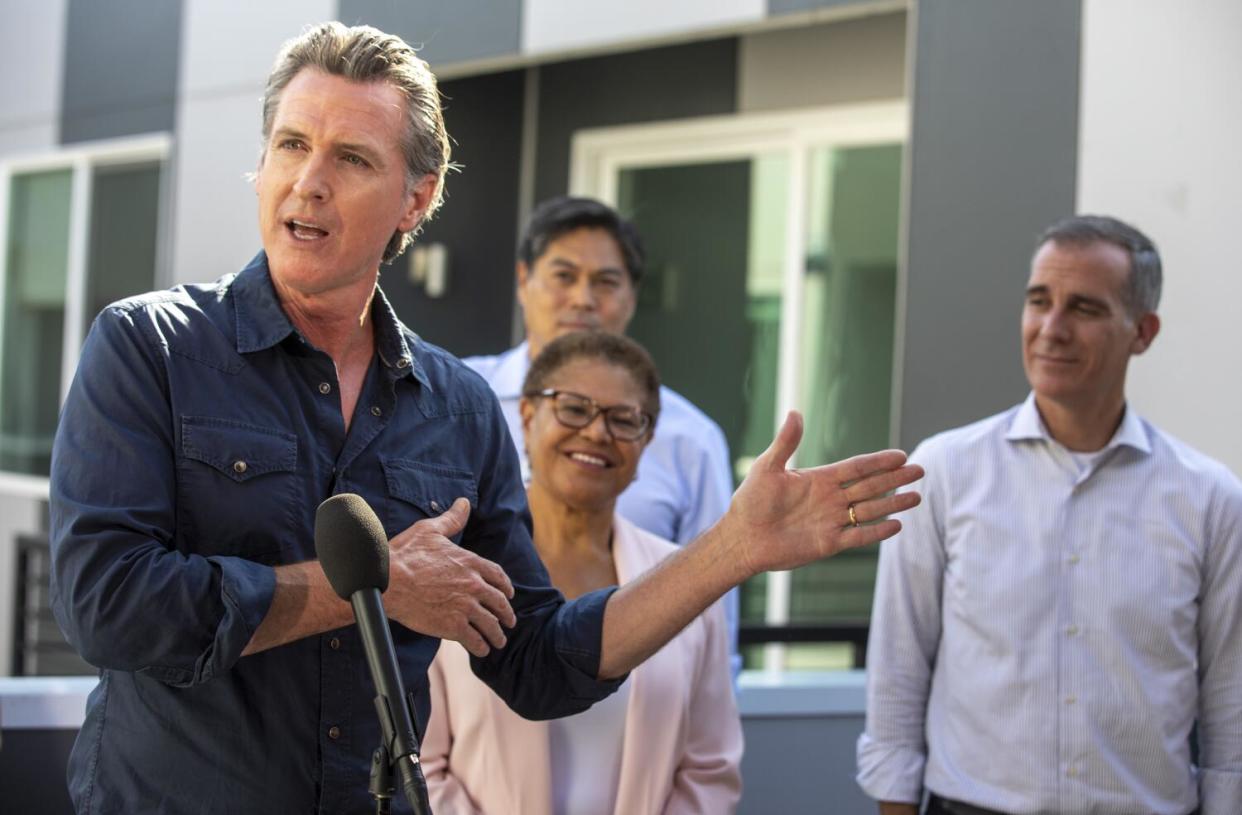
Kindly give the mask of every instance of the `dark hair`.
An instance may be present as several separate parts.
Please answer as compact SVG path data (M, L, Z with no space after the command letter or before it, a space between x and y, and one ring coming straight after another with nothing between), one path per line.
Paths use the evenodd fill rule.
M610 207L594 199L562 196L544 201L533 210L520 239L517 252L518 259L530 267L546 251L550 243L566 233L582 228L601 228L609 232L619 247L632 285L638 286L645 270L645 252L636 227Z
M297 74L308 68L357 82L385 82L397 90L406 101L407 126L401 145L406 163L407 186L428 174L437 176L437 184L424 217L429 219L442 203L445 171L450 167L450 143L445 127L435 78L427 65L404 40L369 26L347 27L338 22L327 22L313 27L283 45L267 81L263 98L262 134L266 151L281 93ZM390 262L406 249L421 225L408 233L396 232L385 247L382 261Z
M647 351L638 343L624 336L598 331L577 331L559 337L547 344L531 363L524 382L522 392L524 396L531 397L546 389L550 378L568 364L581 359L597 360L626 369L643 391L643 408L651 417L653 431L660 413L660 382L656 366Z
M1157 310L1162 290L1162 263L1157 249L1152 241L1141 231L1111 216L1077 215L1060 220L1049 227L1039 236L1037 247L1052 242L1060 245L1083 246L1099 242L1110 243L1126 251L1130 259L1130 276L1124 299L1133 317Z

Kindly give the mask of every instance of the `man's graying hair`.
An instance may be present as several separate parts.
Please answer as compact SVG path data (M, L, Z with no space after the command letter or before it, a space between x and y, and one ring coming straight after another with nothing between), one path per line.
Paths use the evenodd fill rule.
M1059 245L1084 246L1099 242L1110 243L1125 250L1130 258L1130 273L1125 299L1132 316L1137 317L1157 309L1162 291L1162 263L1157 249L1151 240L1139 230L1111 216L1077 215L1056 222L1041 234L1037 242L1037 247L1050 241Z
M423 220L430 218L442 202L445 171L450 167L450 143L445 127L435 78L427 65L405 41L369 26L347 27L335 21L314 26L298 37L285 43L268 78L264 93L262 131L265 155L281 93L300 71L309 68L356 82L384 82L396 89L406 100L408 121L401 145L406 161L407 188L428 173L437 177L437 185ZM402 253L412 240L417 228L408 233L396 232L385 247L383 261L390 262Z

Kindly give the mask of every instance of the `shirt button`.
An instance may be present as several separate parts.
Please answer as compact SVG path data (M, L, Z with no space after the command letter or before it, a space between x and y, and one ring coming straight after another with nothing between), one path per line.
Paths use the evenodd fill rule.
M435 512L440 512L440 506L437 501L433 500L430 503L430 508Z
M1065 703L1068 705L1072 705L1076 703L1076 696L1070 695L1065 698Z
M331 650L339 650L340 646L340 641L338 637L333 637L329 643Z
M382 409L378 406L372 406L371 411L372 415L378 417L382 415Z
M1078 771L1076 767L1071 766L1067 769L1066 774L1068 777L1073 778L1078 775Z
M332 726L328 731L328 735L331 739L335 740L339 738L341 732L339 726Z
M247 471L248 467L247 463L243 460L238 459L233 463L232 468L236 474L243 474Z
M1077 565L1080 561L1080 556L1076 554L1073 554L1068 557L1068 562L1072 565Z
M331 392L331 385L327 382L321 382L318 386L319 393L326 395Z
M404 369L410 365L409 359L405 357L402 357L398 359L396 364L398 368Z
M1078 634L1080 629L1077 625L1069 625L1066 630L1067 635L1074 636Z

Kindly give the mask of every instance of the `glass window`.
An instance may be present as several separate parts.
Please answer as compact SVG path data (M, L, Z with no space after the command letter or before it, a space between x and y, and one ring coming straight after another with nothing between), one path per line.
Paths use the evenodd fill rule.
M0 368L0 471L47 475L59 404L69 233L71 170L57 170L14 176L10 182L7 255L3 309L3 356Z
M7 211L1 240L3 265L0 317L0 473L44 477L49 474L51 449L63 392L76 366L77 352L95 315L111 302L155 287L165 140L161 137L74 150L23 169L20 163L0 177Z
M630 332L653 353L664 380L714 418L726 433L738 482L770 441L787 408L802 410L806 428L796 461L801 466L833 461L890 445L903 110L896 105L884 110L840 111L822 118L738 117L699 124L662 123L583 134L575 140L576 191L610 200L638 225L648 251L648 270ZM795 571L761 576L742 587L742 623L779 627L783 641L743 647L746 668L822 670L849 667L862 657L875 575L875 547L849 552Z

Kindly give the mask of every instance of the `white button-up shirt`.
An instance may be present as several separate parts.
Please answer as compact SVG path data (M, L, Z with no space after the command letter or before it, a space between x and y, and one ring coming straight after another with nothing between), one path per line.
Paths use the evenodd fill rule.
M667 387L660 387L661 410L655 434L641 456L635 480L618 499L616 511L632 523L665 540L685 544L714 524L728 509L733 490L727 445L723 432L717 424L686 399ZM529 484L529 466L522 441L523 435L519 406L521 391L529 366L529 348L526 342L500 355L468 357L462 361L482 376L496 393L518 452L524 480ZM724 597L733 672L736 676L741 664L737 654L738 594L736 589Z
M944 797L1010 813L1150 813L1184 815L1201 805L1203 815L1239 815L1242 805L1242 483L1223 466L1161 432L1129 410L1101 455L1078 460L1047 434L1032 397L1005 413L928 439L911 456L926 468L923 505L903 517L904 530L881 548L868 652L867 725L858 745L859 783L875 799L915 802L926 788ZM1198 720L1199 769L1191 764L1190 732Z

